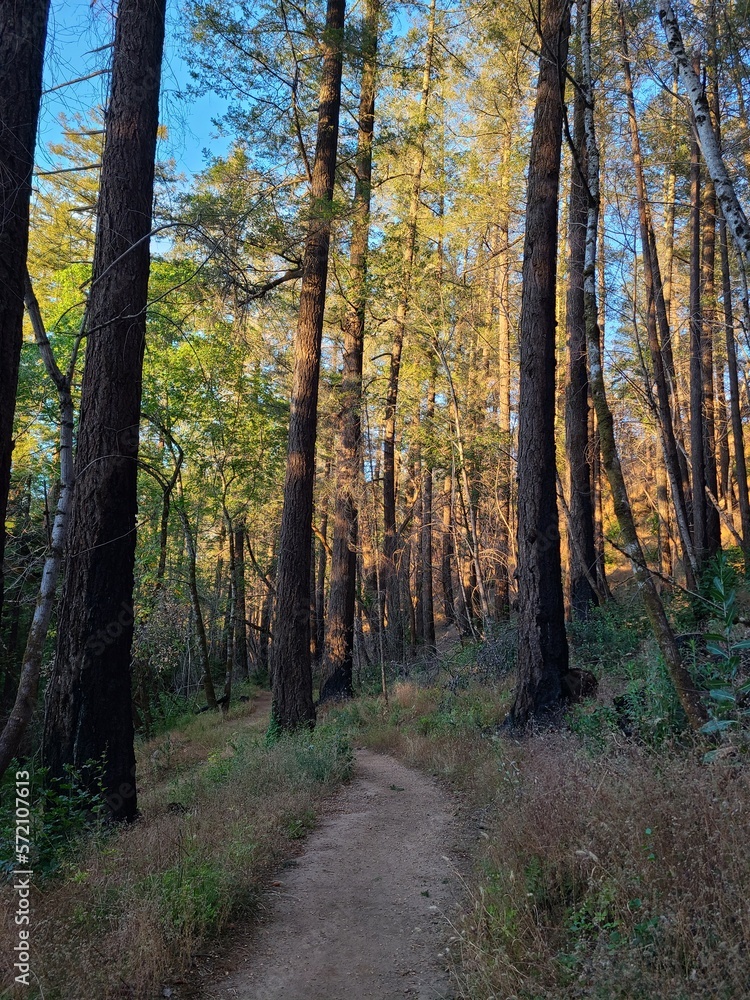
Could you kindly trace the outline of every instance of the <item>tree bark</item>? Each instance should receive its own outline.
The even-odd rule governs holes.
[[[0,359],[0,523],[0,616],[3,602],[3,562],[6,538],[5,520],[10,483],[15,405],[21,352],[24,305],[24,287],[28,244],[29,216],[33,163],[42,86],[42,71],[50,0],[0,0]]]
[[[564,84],[570,23],[568,5],[562,0],[546,0],[542,6],[541,55],[528,178],[520,333],[520,380],[518,476],[518,551],[519,619],[518,683],[509,721],[517,727],[555,707],[561,699],[561,679],[568,669],[568,648],[565,629],[558,516],[556,495],[555,412],[556,290],[558,207]]]
[[[698,730],[708,716],[700,700],[688,672],[682,663],[676,641],[646,562],[639,540],[616,445],[613,420],[605,390],[596,294],[596,250],[599,209],[599,157],[594,124],[594,101],[591,66],[591,0],[586,0],[582,46],[584,62],[584,90],[586,97],[586,134],[588,153],[588,176],[589,206],[584,284],[587,342],[592,393],[600,436],[603,461],[610,485],[615,511],[624,541],[624,548],[631,562],[655,638],[662,654],[679,699],[692,728]]]
[[[446,623],[453,624],[457,622],[452,574],[452,564],[454,552],[452,522],[452,478],[449,474],[445,479],[444,490],[444,497],[442,513],[442,542],[441,565],[441,580],[443,595],[443,612]]]
[[[665,464],[667,469],[682,549],[687,586],[694,588],[697,564],[690,533],[683,477],[673,422],[670,387],[665,369],[663,347],[670,339],[663,289],[645,184],[643,163],[628,52],[624,6],[620,2],[619,11],[623,67],[634,163],[643,267],[647,302],[647,330],[657,396],[659,425]]]
[[[701,334],[701,368],[703,404],[704,460],[706,486],[714,496],[719,497],[717,465],[716,430],[716,413],[714,389],[714,370],[713,343],[716,318],[715,281],[715,233],[717,204],[713,183],[708,181],[705,186],[702,208],[702,242],[700,264]],[[711,558],[716,555],[721,545],[721,534],[719,514],[713,504],[708,504],[706,512],[706,540],[707,556]]]
[[[249,674],[247,634],[246,620],[247,616],[244,551],[245,524],[240,521],[235,524],[234,531],[234,572],[233,576],[234,596],[234,628],[233,659],[235,674],[238,678],[247,678]]]
[[[734,185],[726,169],[711,117],[708,101],[699,73],[695,71],[685,50],[678,20],[668,0],[656,0],[656,9],[666,36],[667,46],[673,58],[693,109],[696,130],[707,169],[715,186],[717,198],[725,219],[746,265],[750,262],[750,225],[738,199]]]
[[[426,136],[436,24],[436,0],[431,0],[427,33],[419,115],[417,124],[418,132],[412,167],[412,180],[403,256],[403,269],[400,293],[397,305],[386,398],[383,445],[384,567],[389,644],[394,652],[403,648],[403,625],[400,601],[400,575],[397,564],[399,543],[396,519],[396,425],[401,359],[407,319],[411,298],[411,284],[417,245],[417,231],[422,185],[422,175],[426,152]]]
[[[587,215],[586,178],[579,173],[586,170],[586,152],[584,132],[584,108],[581,90],[577,87],[574,99],[574,124],[577,155],[572,167],[569,215],[569,261],[566,317],[568,341],[568,374],[565,397],[565,439],[569,470],[570,518],[569,522],[570,546],[569,590],[572,616],[581,619],[588,618],[591,608],[599,605],[598,596],[590,581],[596,565],[589,438],[589,393],[583,289]]]
[[[363,27],[363,48],[364,62],[361,87],[358,148],[351,255],[350,262],[354,287],[344,324],[344,358],[336,460],[336,492],[331,560],[330,587],[319,701],[353,696],[352,674],[356,593],[357,553],[359,530],[358,489],[361,440],[361,410],[363,343],[365,324],[367,257],[374,115],[378,4],[370,2]]]
[[[433,586],[433,472],[431,450],[431,436],[434,432],[433,426],[435,403],[435,374],[432,370],[428,389],[425,425],[427,444],[423,463],[421,489],[422,509],[422,520],[421,553],[422,563],[421,584],[422,633],[426,652],[433,655],[436,651],[436,643]]]
[[[133,630],[133,580],[136,534],[138,441],[149,268],[149,252],[160,81],[166,0],[120,0],[115,31],[111,95],[108,107],[97,218],[98,224],[86,325],[87,345],[83,381],[68,550],[54,664],[47,691],[43,756],[53,778],[63,777],[66,763],[81,769],[92,790],[97,787],[96,769],[88,764],[103,761],[103,788],[113,818],[131,821],[137,812],[131,693],[131,649]]]
[[[315,724],[315,708],[313,703],[310,642],[310,591],[312,523],[320,359],[326,288],[341,95],[342,55],[345,8],[344,0],[328,0],[326,24],[322,45],[324,55],[320,91],[317,144],[313,170],[311,215],[305,250],[296,341],[287,462],[278,558],[276,607],[270,658],[274,723],[284,731]]]
[[[703,345],[700,278],[701,190],[700,150],[696,134],[693,134],[690,147],[690,247],[689,322],[690,344],[690,412],[693,527],[694,548],[698,569],[702,569],[709,554],[708,523],[708,503],[706,493],[706,467],[704,419]]]

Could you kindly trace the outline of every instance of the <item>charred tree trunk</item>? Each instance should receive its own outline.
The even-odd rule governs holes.
[[[313,169],[311,214],[305,252],[296,341],[287,462],[277,572],[277,595],[271,654],[273,720],[283,731],[314,725],[310,640],[310,603],[311,547],[319,375],[330,238],[341,93],[342,58],[345,0],[329,0],[322,46],[324,54],[321,82],[316,152]]]
[[[14,415],[21,350],[32,172],[42,85],[42,70],[50,0],[0,0],[0,359],[0,528],[0,616],[3,602],[3,561],[6,537],[5,520],[10,483]]]
[[[517,727],[555,707],[560,702],[562,677],[568,671],[568,648],[565,628],[556,488],[555,397],[556,297],[558,205],[565,69],[570,25],[566,0],[546,0],[542,6],[541,55],[528,178],[520,334],[521,367],[518,472],[519,491],[518,554],[519,610],[518,684],[509,720]]]
[[[87,762],[104,760],[103,785],[110,812],[118,820],[132,820],[137,814],[131,690],[131,647],[134,621],[133,581],[136,534],[138,442],[149,267],[149,251],[161,62],[164,38],[165,0],[120,0],[115,32],[111,95],[107,113],[93,271],[86,323],[87,345],[82,391],[69,541],[54,666],[47,690],[43,756],[53,778],[63,777],[66,763],[83,769],[87,781],[96,789],[96,770],[86,769]]]

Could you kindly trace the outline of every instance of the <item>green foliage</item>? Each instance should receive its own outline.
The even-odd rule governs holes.
[[[159,896],[166,922],[179,934],[189,927],[192,932],[203,933],[215,923],[221,909],[224,890],[222,869],[214,859],[202,858],[196,854],[188,854],[177,864],[150,878],[150,890]]]
[[[29,863],[38,877],[47,878],[60,872],[80,850],[88,836],[103,834],[107,808],[100,793],[90,791],[84,784],[80,771],[70,766],[65,767],[65,779],[50,781],[48,769],[27,764],[23,765],[31,774],[31,796],[29,801],[31,853]],[[17,766],[12,761],[0,784],[0,802],[3,808],[0,829],[0,872],[7,875],[14,869],[15,827],[15,815],[12,804],[15,800],[15,777]],[[92,761],[87,766],[87,770],[94,775],[98,784],[101,780],[102,765]]]
[[[636,652],[642,640],[648,633],[648,623],[640,600],[630,597],[623,601],[612,601],[598,608],[592,608],[586,620],[575,619],[569,622],[567,629],[575,660],[577,666],[608,668]]]
[[[709,692],[708,708],[710,719],[700,730],[705,734],[717,734],[738,726],[750,716],[750,682],[743,670],[742,652],[750,649],[750,641],[735,641],[737,571],[721,551],[715,558],[704,576],[703,583],[706,595],[716,615],[718,631],[705,633],[702,637],[709,658],[699,665],[697,671],[700,682]]]
[[[572,705],[566,717],[570,728],[582,741],[587,748],[596,752],[600,752],[605,749],[609,735],[618,730],[618,719],[617,712],[612,707],[599,704],[585,703]]]

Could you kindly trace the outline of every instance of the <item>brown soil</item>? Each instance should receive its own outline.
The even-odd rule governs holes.
[[[407,997],[413,1000],[436,1000],[452,996],[446,948],[461,881],[451,858],[460,834],[452,801],[432,780],[386,756],[359,749],[354,780],[335,798],[320,827],[308,838],[304,852],[283,872],[265,917],[226,965],[224,975],[214,966],[213,982],[201,992],[205,1000],[384,1000]]]

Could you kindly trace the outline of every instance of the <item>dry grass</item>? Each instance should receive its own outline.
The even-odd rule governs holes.
[[[473,689],[451,697],[439,689],[421,690],[407,684],[395,689],[389,708],[367,701],[338,714],[340,723],[358,729],[357,739],[390,751],[446,779],[464,793],[470,833],[477,839],[477,864],[464,923],[456,932],[458,989],[465,1000],[489,1000],[591,997],[628,1000],[708,998],[742,1000],[750,995],[750,771],[737,759],[703,765],[699,748],[664,745],[656,752],[620,739],[595,756],[584,749],[579,738],[568,732],[544,733],[517,742],[492,733],[492,720],[502,719],[508,694]]]
[[[140,747],[138,767],[142,788],[140,805],[144,817],[130,827],[103,836],[66,862],[62,875],[37,888],[33,902],[32,966],[39,981],[36,987],[12,989],[2,996],[54,1000],[127,998],[135,1000],[154,996],[163,982],[187,968],[202,942],[221,931],[230,919],[252,910],[260,889],[283,857],[293,852],[293,843],[311,826],[322,798],[349,773],[350,751],[338,736],[330,731],[285,739],[268,748],[262,741],[266,720],[246,708],[225,721],[209,715],[196,717],[180,732],[159,736]],[[4,983],[12,982],[11,957],[16,939],[10,905],[6,905],[0,929],[0,969]],[[3,903],[12,903],[12,889],[2,887]]]

